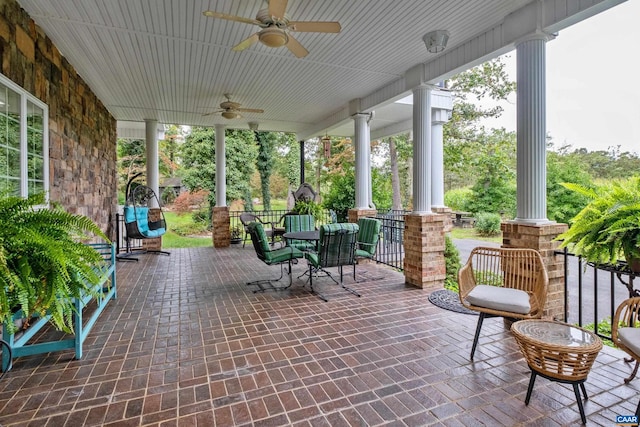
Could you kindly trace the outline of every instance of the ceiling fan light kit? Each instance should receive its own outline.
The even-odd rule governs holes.
[[[259,40],[265,45],[272,48],[276,48],[284,46],[288,43],[289,39],[285,31],[278,28],[266,28],[259,32]]]
[[[223,117],[227,119],[233,119],[240,118],[241,116],[240,114],[230,111],[225,111],[221,113],[222,117]]]

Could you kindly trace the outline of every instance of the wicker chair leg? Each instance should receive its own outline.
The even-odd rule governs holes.
[[[575,394],[580,414],[581,418],[582,424],[586,424],[586,418],[584,413],[584,409],[581,396],[580,397],[580,392],[577,383],[573,383],[574,394]],[[584,388],[583,384],[581,384],[583,386],[583,390]]]
[[[625,384],[630,382],[630,381],[634,379],[637,373],[640,363],[639,361],[636,361],[634,369],[629,377],[624,379],[624,382]]]
[[[481,312],[480,312],[476,330],[470,356],[470,359],[473,360],[475,351],[478,343],[480,332],[482,327],[483,321],[485,317],[485,313]]]

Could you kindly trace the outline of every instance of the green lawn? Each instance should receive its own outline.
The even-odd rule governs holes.
[[[479,240],[497,243],[502,243],[502,234],[494,237],[489,237],[481,236],[477,234],[475,228],[459,228],[455,227],[450,231],[450,236],[455,239],[468,239]]]
[[[211,232],[201,231],[202,235],[198,232],[198,237],[194,237],[182,236],[171,230],[178,228],[191,228],[194,222],[191,214],[185,214],[179,215],[173,212],[164,211],[164,213],[167,224],[168,231],[163,236],[162,246],[167,249],[174,248],[186,248],[212,246],[212,239]]]

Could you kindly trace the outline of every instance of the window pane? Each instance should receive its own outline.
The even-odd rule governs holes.
[[[28,128],[42,131],[43,127],[43,117],[44,113],[43,109],[28,101],[27,104],[27,124]]]
[[[7,151],[7,158],[8,168],[7,172],[8,176],[19,180],[20,176],[20,154],[19,150],[8,148]]]
[[[28,152],[31,154],[43,155],[43,132],[29,128],[27,129],[28,147]]]
[[[42,181],[29,181],[29,194],[33,194],[40,193],[44,192],[44,182]]]
[[[28,180],[42,180],[44,171],[43,164],[43,157],[29,153],[28,156]]]
[[[18,179],[11,179],[4,177],[0,177],[0,191],[2,194],[15,195],[20,195],[20,184]]]
[[[29,93],[15,86],[0,74],[0,189],[24,196],[25,188],[28,194],[46,191],[45,184],[45,166],[48,161],[48,153],[44,152],[45,142],[44,125],[48,119],[45,107]],[[21,126],[26,126],[26,138],[22,140]],[[26,114],[21,117],[22,105],[26,105]],[[21,163],[21,153],[26,153],[27,158]],[[26,185],[21,180],[25,175],[27,179]]]

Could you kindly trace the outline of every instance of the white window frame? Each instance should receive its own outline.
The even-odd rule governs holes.
[[[28,129],[27,125],[28,101],[43,110],[43,126],[42,130],[43,134],[43,139],[42,143],[43,151],[43,186],[46,203],[49,204],[49,133],[48,122],[49,118],[48,111],[49,106],[2,74],[0,74],[0,83],[16,93],[20,96],[20,197],[27,197],[29,194],[28,171]]]

